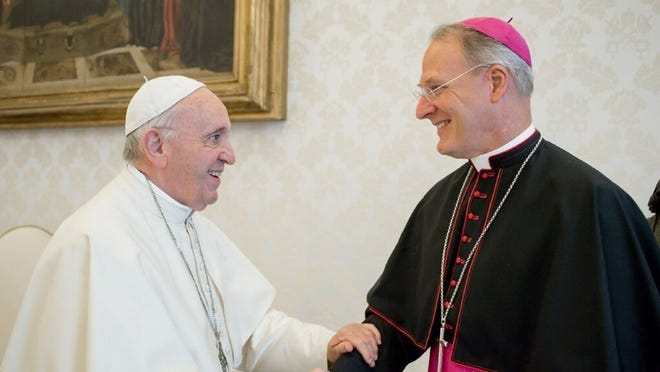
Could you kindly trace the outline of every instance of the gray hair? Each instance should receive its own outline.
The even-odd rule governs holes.
[[[178,105],[174,105],[169,109],[159,115],[148,121],[126,136],[123,152],[123,157],[125,161],[132,163],[143,156],[142,144],[141,143],[142,138],[149,128],[153,128],[166,129],[165,139],[172,138],[170,137],[177,138],[178,134],[175,130],[177,120],[176,120],[178,111],[177,108]]]
[[[511,73],[521,94],[528,97],[531,96],[533,89],[533,74],[530,66],[516,54],[503,44],[496,40],[477,31],[459,24],[440,25],[432,32],[431,37],[432,41],[454,37],[461,43],[464,56],[468,62],[473,65],[484,64],[501,64]]]

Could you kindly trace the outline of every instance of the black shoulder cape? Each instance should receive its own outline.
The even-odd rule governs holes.
[[[658,370],[660,365],[660,249],[641,211],[629,195],[595,169],[544,139],[533,155],[475,254],[464,283],[459,314],[455,314],[454,361],[475,367],[492,370],[530,370],[631,371]],[[369,293],[367,315],[379,318],[422,350],[428,349],[438,332],[441,255],[444,238],[461,184],[471,164],[467,163],[431,188],[414,210],[382,274]],[[541,135],[537,133],[520,147],[491,162],[501,170],[501,184],[508,185]],[[496,201],[500,200],[506,186],[497,190]]]

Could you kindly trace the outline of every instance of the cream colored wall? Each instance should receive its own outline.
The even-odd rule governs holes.
[[[537,86],[533,98],[534,122],[546,138],[586,160],[627,190],[647,215],[646,203],[660,175],[659,82],[660,48],[659,0],[541,1],[498,0],[464,1],[419,0],[415,1],[291,0],[289,53],[288,120],[280,122],[234,123],[233,139],[239,161],[224,174],[220,202],[203,212],[219,224],[270,278],[279,291],[277,306],[293,315],[333,327],[361,319],[366,292],[378,276],[412,208],[430,186],[462,162],[437,155],[435,128],[415,119],[412,89],[419,79],[421,57],[433,25],[479,15],[510,17],[531,45]],[[0,130],[0,232],[18,224],[37,224],[54,231],[59,222],[110,180],[121,166],[122,128],[114,127],[66,129]],[[421,362],[409,371],[422,371]]]

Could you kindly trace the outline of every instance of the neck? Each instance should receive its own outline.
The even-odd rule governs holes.
[[[518,136],[528,128],[532,122],[532,118],[529,100],[529,98],[516,95],[515,97],[505,97],[498,105],[498,109],[495,113],[493,122],[497,123],[494,129],[494,140],[488,150],[483,153],[491,151],[508,143]]]
[[[171,191],[167,186],[167,182],[165,182],[165,177],[163,173],[161,168],[156,167],[151,164],[143,159],[139,159],[131,164],[150,181],[153,185],[157,186],[160,190],[166,194],[171,198],[177,200],[171,195],[173,195]]]

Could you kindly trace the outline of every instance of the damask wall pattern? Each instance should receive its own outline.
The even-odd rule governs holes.
[[[434,25],[487,14],[512,21],[530,43],[536,80],[532,103],[534,124],[545,137],[593,165],[630,193],[646,216],[650,213],[645,205],[660,175],[660,129],[660,74],[656,73],[660,60],[660,0],[538,0],[416,1],[290,0],[288,119],[280,122],[234,123],[232,135],[238,161],[223,174],[220,201],[203,212],[225,230],[278,288],[277,306],[292,315],[334,328],[361,320],[367,290],[375,282],[413,207],[429,187],[463,162],[436,154],[434,127],[414,117],[415,101],[411,93],[419,77],[422,55]],[[54,231],[62,220],[109,181],[122,167],[123,132],[120,127],[0,130],[0,232],[18,224],[35,224]],[[407,371],[423,371],[425,361],[419,361]]]

